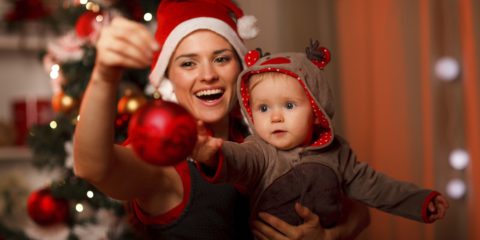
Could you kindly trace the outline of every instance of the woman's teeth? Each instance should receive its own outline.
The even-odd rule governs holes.
[[[214,100],[219,98],[223,95],[224,91],[221,89],[207,89],[209,90],[204,90],[200,91],[195,94],[196,96],[197,97],[203,100]]]

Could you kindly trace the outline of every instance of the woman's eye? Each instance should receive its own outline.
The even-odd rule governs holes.
[[[189,61],[187,62],[182,62],[180,66],[186,68],[192,67],[194,64],[193,62]]]
[[[286,108],[289,109],[293,109],[295,106],[295,104],[290,102],[286,103]]]
[[[269,108],[265,105],[260,105],[259,108],[260,112],[266,112],[268,109]]]
[[[228,56],[223,56],[219,57],[215,58],[215,59],[214,61],[218,63],[224,63],[229,62],[231,58]]]

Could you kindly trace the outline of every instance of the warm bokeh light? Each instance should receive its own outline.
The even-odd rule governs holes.
[[[76,203],[75,210],[80,213],[84,211],[84,207],[81,203],[78,203],[77,205]]]
[[[153,15],[150,13],[145,13],[144,15],[144,19],[146,22],[150,22],[153,18]]]
[[[439,59],[435,65],[435,73],[438,78],[445,81],[452,81],[456,79],[458,77],[460,70],[459,64],[457,60],[451,57],[444,57]]]
[[[450,197],[453,199],[459,199],[463,197],[465,195],[466,191],[466,186],[464,181],[460,179],[453,179],[449,182],[448,182],[446,191],[449,197]]]
[[[88,191],[87,193],[87,197],[91,199],[92,198],[94,197],[94,193],[92,191]]]
[[[449,162],[452,168],[456,169],[457,170],[462,170],[466,168],[468,166],[470,159],[469,153],[466,150],[462,149],[456,149],[452,151],[449,157]]]
[[[49,125],[51,129],[56,129],[58,125],[56,121],[51,121]]]

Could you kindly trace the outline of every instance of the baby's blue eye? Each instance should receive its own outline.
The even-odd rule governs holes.
[[[286,103],[286,108],[289,109],[293,109],[295,106],[295,104],[290,102]]]

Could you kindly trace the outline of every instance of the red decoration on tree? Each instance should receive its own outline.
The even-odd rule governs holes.
[[[102,14],[90,11],[86,11],[88,12],[83,13],[78,19],[75,26],[76,33],[78,37],[83,38],[89,37],[94,31],[94,26],[96,19],[97,16]]]
[[[132,92],[128,91],[127,92],[124,96],[120,98],[117,104],[117,111],[119,114],[123,114],[127,113],[128,114],[132,114],[136,111],[143,105],[147,102],[147,100],[143,95],[131,93]]]
[[[69,209],[68,202],[63,199],[59,199],[52,196],[50,189],[46,188],[39,190],[31,193],[27,200],[27,207],[28,213],[32,220],[36,223],[42,226],[49,226],[60,223],[64,223],[67,221],[69,214]]]
[[[133,148],[140,158],[149,163],[163,166],[174,165],[186,158],[192,151],[197,139],[197,127],[196,120],[192,117],[190,113],[178,104],[161,100],[154,100],[144,105],[134,113],[129,124],[128,135]]]

